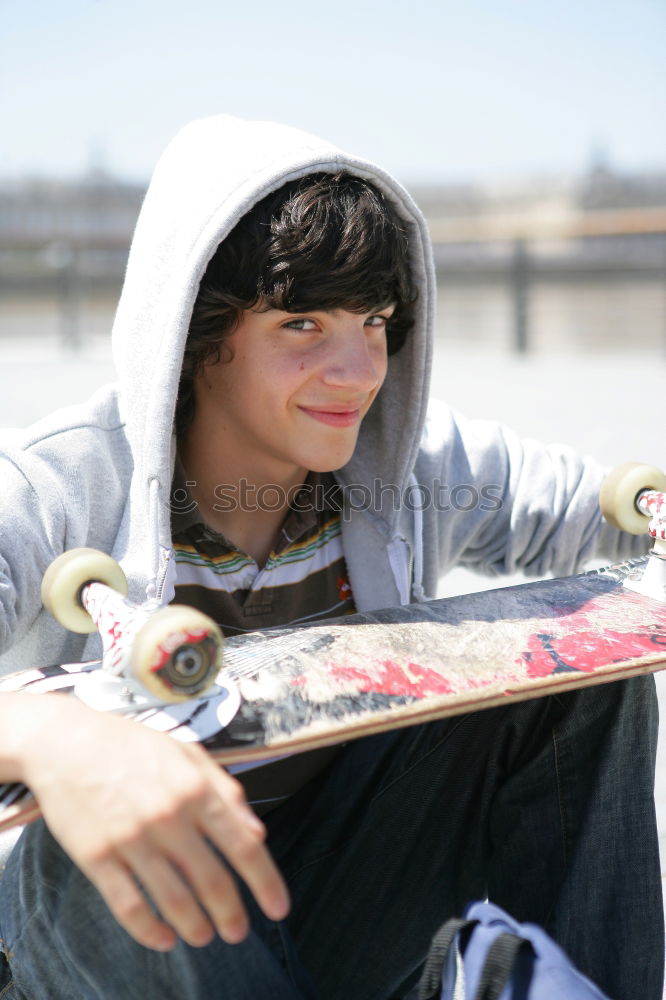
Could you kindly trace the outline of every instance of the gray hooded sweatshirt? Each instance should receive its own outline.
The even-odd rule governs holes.
[[[430,242],[423,217],[405,190],[382,170],[295,128],[217,116],[189,124],[173,140],[158,163],[138,221],[112,335],[118,383],[98,391],[86,405],[63,409],[23,431],[6,432],[0,439],[0,671],[100,655],[99,637],[74,636],[55,623],[40,605],[40,580],[51,559],[67,548],[88,545],[107,551],[120,561],[128,577],[132,600],[172,600],[175,573],[170,534],[169,500],[175,451],[173,422],[184,344],[199,282],[216,247],[254,203],[289,181],[312,172],[346,170],[370,180],[391,199],[405,224],[417,290],[416,324],[403,348],[390,359],[387,380],[362,426],[353,459],[335,475],[345,490],[343,545],[356,607],[361,611],[392,606],[434,594],[439,576],[460,562],[491,574],[523,570],[534,575],[569,573],[591,556],[623,557],[631,552],[632,541],[601,523],[596,497],[603,470],[571,453],[522,440],[495,423],[466,420],[443,405],[429,404],[429,380],[435,307],[435,287]]]

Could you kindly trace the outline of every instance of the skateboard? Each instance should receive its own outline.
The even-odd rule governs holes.
[[[308,625],[260,631],[224,640],[224,656],[220,667],[220,636],[209,621],[176,618],[176,631],[136,639],[145,626],[174,607],[158,611],[134,608],[115,592],[123,587],[113,563],[111,584],[86,581],[90,555],[67,555],[68,573],[48,572],[43,590],[46,606],[78,628],[106,628],[104,661],[48,667],[13,674],[0,681],[0,691],[59,692],[75,696],[100,709],[120,712],[181,740],[200,743],[223,765],[261,760],[343,742],[378,732],[666,668],[666,477],[649,467],[633,466],[619,473],[602,492],[602,509],[618,526],[650,531],[656,546],[649,556],[574,576],[366,613]],[[36,819],[40,808],[24,785],[0,785],[0,830]],[[118,672],[118,637],[129,636],[141,654]],[[70,610],[85,611],[80,621],[69,619]],[[197,693],[184,698],[193,678]]]

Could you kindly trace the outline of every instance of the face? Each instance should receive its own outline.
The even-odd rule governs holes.
[[[386,323],[394,310],[392,306],[359,315],[341,310],[296,314],[276,310],[244,312],[239,326],[227,339],[234,358],[207,366],[197,382],[194,431],[219,438],[224,461],[252,478],[263,477],[265,482],[301,479],[309,471],[331,471],[344,465],[353,454],[361,423],[383,384],[387,369]]]

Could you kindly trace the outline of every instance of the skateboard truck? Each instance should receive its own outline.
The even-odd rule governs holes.
[[[193,608],[181,605],[160,606],[154,601],[137,606],[127,600],[127,581],[119,564],[111,557],[94,549],[80,548],[64,552],[47,569],[42,582],[42,599],[45,606],[58,622],[72,631],[84,634],[99,630],[103,647],[97,707],[142,708],[157,704],[175,703],[209,694],[221,667],[223,637],[217,625],[207,616]]]
[[[648,533],[654,542],[645,570],[640,576],[628,578],[624,584],[626,588],[660,601],[666,601],[666,474],[655,467],[638,463],[625,463],[615,468],[606,478],[600,492],[600,504],[603,515],[610,524],[622,530],[635,534]]]

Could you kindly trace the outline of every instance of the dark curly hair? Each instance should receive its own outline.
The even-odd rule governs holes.
[[[206,268],[193,309],[185,351],[176,410],[176,432],[182,434],[194,416],[194,380],[206,364],[232,357],[225,339],[236,327],[243,311],[257,306],[297,313],[339,309],[361,313],[396,303],[395,311],[387,324],[388,353],[399,351],[413,325],[413,307],[416,297],[408,263],[408,240],[404,224],[382,193],[369,182],[345,172],[333,174],[316,173],[286,184],[257,203],[219,246]]]

